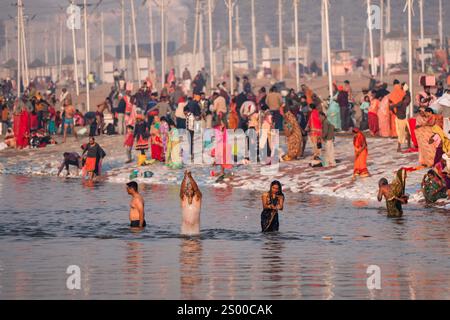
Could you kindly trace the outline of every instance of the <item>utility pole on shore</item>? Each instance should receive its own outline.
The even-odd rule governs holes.
[[[148,10],[149,28],[149,33],[150,47],[150,51],[151,63],[153,64],[153,68],[156,64],[155,62],[154,45],[154,40],[153,21],[153,12],[150,1],[147,1]]]
[[[251,8],[252,20],[251,18],[252,26],[252,59],[253,69],[256,70],[257,68],[257,50],[256,31],[256,24],[255,5],[255,0],[251,0]]]
[[[212,20],[213,4],[213,0],[208,0],[208,25],[209,45],[209,49],[210,67],[210,71],[211,89],[214,88],[215,67],[214,59],[213,40]]]
[[[61,16],[59,16],[60,31],[59,40],[59,59],[58,64],[59,62],[58,73],[58,77],[59,81],[62,81],[62,53],[63,43],[62,39],[63,31],[63,21],[61,18]]]
[[[234,9],[234,7],[236,4],[236,0],[225,0],[225,3],[228,9],[228,16],[229,38],[229,62],[230,84],[230,93],[232,94],[234,91],[234,69],[233,48],[233,26],[232,21]]]
[[[121,62],[120,60],[121,68],[125,68],[125,24],[125,7],[124,0],[121,0]]]
[[[440,48],[441,50],[444,49],[444,45],[443,28],[443,13],[442,0],[439,0],[439,24],[438,26],[439,30]]]
[[[414,104],[413,83],[413,56],[412,35],[412,9],[413,11],[412,5],[412,1],[414,0],[406,0],[406,5],[405,9],[409,10],[408,11],[408,48],[409,70],[409,88],[411,97],[410,110],[410,118],[413,118],[414,114]]]
[[[321,5],[321,41],[322,69],[322,74],[326,73],[325,72],[326,60],[327,60],[326,37],[325,32],[326,34],[325,21],[325,14],[324,1],[322,0]]]
[[[21,14],[20,13],[22,5],[22,1],[18,0],[17,7],[17,37],[17,85],[16,83],[17,89],[17,97],[19,98],[21,95],[21,78],[22,76],[21,71],[21,53],[22,49],[21,42],[21,27],[20,18]]]
[[[384,26],[385,22],[384,15],[385,8],[384,7],[384,0],[380,0],[381,13],[381,17],[380,42],[380,56],[379,62],[380,60],[380,81],[383,82],[384,80],[384,57],[385,53],[384,52]]]
[[[89,76],[89,58],[88,37],[88,23],[87,6],[87,2],[88,1],[84,0],[84,29],[85,51],[85,74],[86,96],[86,109],[88,113],[90,110],[90,97]]]
[[[424,15],[423,17],[424,11],[424,5],[423,0],[419,0],[420,21],[420,28],[421,46],[420,44],[421,50],[421,72],[424,73],[425,73],[425,59],[424,40]]]
[[[130,0],[131,4],[132,21],[133,35],[135,51],[136,66],[137,72],[136,74],[138,83],[141,81],[140,66],[139,52],[137,36],[136,23],[134,0]]]
[[[104,77],[105,75],[105,55],[104,32],[104,15],[102,11],[101,13],[101,18],[100,16],[101,22],[101,63],[102,67],[101,68],[102,71],[101,78],[104,83],[105,79]]]
[[[367,17],[369,33],[369,39],[370,57],[371,71],[371,75],[376,76],[377,72],[375,64],[374,52],[373,33],[373,25],[371,19],[371,0],[367,0]]]
[[[295,47],[296,57],[295,61],[296,77],[296,87],[297,93],[300,89],[300,80],[299,59],[299,31],[298,14],[299,0],[293,0],[294,2],[294,22],[295,28],[294,26],[295,40]]]
[[[283,5],[282,0],[278,0],[278,11],[279,17],[278,21],[279,27],[278,25],[279,31],[279,45],[280,65],[280,81],[283,81],[284,77],[284,68],[283,49],[283,27],[282,23],[283,13]]]
[[[342,50],[346,50],[345,33],[345,17],[343,16],[341,16],[341,46]]]
[[[166,7],[170,4],[169,0],[166,4],[166,0],[154,0],[156,5],[160,8],[161,24],[161,88],[163,88],[165,84],[166,60],[166,28],[165,15]]]
[[[386,34],[389,34],[391,31],[391,0],[387,0],[386,17]]]
[[[78,68],[77,50],[76,45],[76,38],[75,34],[76,22],[75,12],[72,12],[72,18],[70,26],[71,26],[72,38],[73,55],[74,63],[73,62],[74,68],[74,78],[76,91],[76,95],[79,96],[79,89]],[[75,10],[76,7],[72,0],[72,10]]]
[[[328,6],[329,6],[328,0],[323,0],[324,15],[325,21],[325,25],[326,45],[327,49],[328,71],[328,80],[330,99],[333,97],[333,86],[332,75],[331,54],[330,38],[329,19],[329,10]]]
[[[20,38],[22,49],[22,56],[21,61],[23,73],[23,82],[25,87],[28,87],[29,83],[28,61],[27,45],[26,40],[25,32],[26,32],[24,21],[23,8],[24,6],[22,1],[21,2],[20,9],[20,13],[21,35],[21,40]]]

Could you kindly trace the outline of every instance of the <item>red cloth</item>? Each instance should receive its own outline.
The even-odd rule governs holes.
[[[30,117],[30,129],[32,130],[36,130],[38,127],[38,118],[37,114],[31,114]]]
[[[162,162],[164,161],[163,156],[163,147],[159,144],[162,144],[162,141],[160,137],[159,136],[155,136],[152,140],[151,149],[151,153],[152,159]]]
[[[20,115],[15,115],[14,118],[14,133],[17,140],[17,147],[19,148],[23,148],[29,145],[29,139],[27,138],[27,134],[29,137],[30,129],[30,124],[29,113],[25,110],[24,109]]]
[[[409,121],[411,137],[413,144],[416,147],[414,148],[418,148],[418,142],[415,134],[416,124],[416,118],[410,118]]]
[[[85,169],[87,172],[91,172],[95,171],[96,163],[96,158],[94,157],[87,157],[86,160],[85,165]]]
[[[124,143],[124,146],[133,147],[134,143],[134,137],[132,133],[131,133],[127,135]]]
[[[378,118],[377,114],[369,112],[368,115],[368,120],[369,128],[373,136],[374,135],[378,135],[379,131],[379,125]]]
[[[322,123],[319,116],[319,113],[316,109],[312,110],[309,121],[309,124],[308,124],[311,130],[310,135],[311,136],[321,137],[322,135]]]

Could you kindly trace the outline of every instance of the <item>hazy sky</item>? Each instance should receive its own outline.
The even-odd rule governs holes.
[[[363,41],[366,12],[366,0],[330,0],[330,21],[331,43],[333,49],[340,49],[341,43],[341,16],[345,19],[345,30],[347,47],[353,50],[355,54],[361,54]],[[58,14],[63,14],[69,3],[69,0],[23,0],[25,7],[25,14],[31,17],[37,14],[32,22],[32,28],[37,42],[41,42],[45,29],[48,29],[50,37],[56,29],[55,18]],[[300,39],[303,44],[310,34],[312,51],[314,55],[320,54],[321,33],[320,8],[321,0],[300,0]],[[180,43],[183,32],[183,20],[188,19],[188,39],[193,39],[195,0],[170,0],[169,14],[169,39]],[[103,0],[98,9],[94,12],[92,6],[88,11],[94,14],[90,17],[93,42],[98,40],[98,25],[94,25],[97,13],[103,11],[105,15],[105,23],[106,43],[117,44],[120,39],[120,0]],[[258,45],[264,45],[264,34],[269,35],[274,45],[278,45],[277,0],[255,0],[256,5]],[[216,7],[213,14],[214,34],[214,39],[220,38],[223,45],[228,41],[228,24],[226,7],[223,0],[214,0]],[[243,41],[251,49],[251,38],[250,0],[236,0],[239,6],[241,33]],[[142,6],[144,0],[135,0],[138,25],[138,39],[140,43],[149,43],[147,8]],[[425,33],[437,34],[438,0],[425,0]],[[394,30],[402,31],[406,28],[407,16],[403,11],[405,0],[391,0],[392,6],[392,26]],[[284,7],[283,12],[284,17],[283,27],[286,40],[292,38],[293,13],[292,0],[283,0]],[[0,0],[0,19],[9,19],[16,16],[16,7],[10,4],[17,0]],[[444,34],[448,34],[450,27],[450,19],[445,19],[445,12],[450,13],[450,0],[443,0],[444,10]],[[160,24],[158,7],[154,7],[155,38],[157,42],[160,37]],[[419,9],[416,0],[415,5],[414,29],[417,33],[419,29]],[[207,22],[205,18],[205,48],[207,48]],[[125,6],[129,17],[130,0],[125,0]],[[91,0],[87,3],[97,4],[99,0]],[[372,0],[372,4],[379,4],[379,0]],[[380,32],[375,32],[374,36],[377,40]],[[127,28],[131,25],[127,17]],[[80,0],[75,3],[83,3]]]

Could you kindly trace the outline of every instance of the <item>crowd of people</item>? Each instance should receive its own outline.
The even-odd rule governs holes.
[[[337,167],[334,142],[339,135],[354,133],[353,145],[355,154],[353,179],[371,176],[367,164],[370,145],[365,137],[397,138],[398,152],[418,152],[418,162],[420,166],[411,169],[428,168],[434,171],[424,177],[423,190],[433,196],[426,196],[427,202],[449,193],[450,187],[450,143],[444,128],[444,119],[449,118],[450,92],[440,82],[430,86],[428,77],[424,81],[424,89],[413,98],[414,111],[409,110],[412,98],[407,84],[394,80],[391,92],[388,83],[377,83],[372,77],[368,89],[355,96],[349,81],[333,85],[333,96],[322,100],[308,85],[302,85],[299,92],[276,84],[269,88],[263,87],[256,90],[247,76],[236,78],[236,86],[230,90],[226,82],[219,83],[209,97],[205,92],[208,75],[203,68],[192,78],[187,68],[178,80],[173,69],[167,74],[165,86],[158,92],[148,78],[137,90],[116,73],[115,83],[105,101],[97,106],[97,111],[82,115],[74,106],[70,93],[64,87],[60,96],[56,97],[56,87],[51,81],[45,91],[41,90],[32,82],[20,99],[16,99],[11,108],[4,98],[0,100],[2,108],[2,122],[13,126],[6,137],[8,146],[20,149],[29,146],[39,146],[56,142],[48,137],[58,133],[63,134],[63,144],[70,132],[77,138],[76,126],[90,125],[89,137],[104,133],[123,135],[128,164],[133,162],[133,149],[138,152],[137,161],[139,166],[160,162],[175,170],[183,168],[180,129],[188,130],[194,142],[194,132],[200,128],[214,130],[216,141],[227,143],[227,129],[255,130],[259,148],[267,146],[269,159],[265,164],[271,164],[271,157],[275,156],[272,143],[271,129],[277,129],[286,137],[287,151],[282,158],[285,162],[304,158],[306,145],[310,144],[312,151],[310,165],[314,167]],[[3,97],[10,97],[13,86],[2,81]],[[113,114],[113,123],[105,129],[104,114],[105,110]],[[233,165],[226,162],[221,162],[221,175]],[[211,156],[216,158],[224,156],[220,148],[211,152]],[[32,144],[32,138],[37,135],[39,143]],[[56,111],[57,103],[62,108]]]

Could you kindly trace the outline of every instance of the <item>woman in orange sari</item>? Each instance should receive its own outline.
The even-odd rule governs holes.
[[[234,97],[230,105],[230,112],[228,116],[228,129],[235,130],[238,128],[239,121],[239,117],[237,112],[236,109],[236,102]]]
[[[353,179],[355,180],[357,176],[363,177],[368,177],[370,176],[369,172],[367,168],[368,148],[366,139],[364,135],[358,128],[354,128],[353,133],[355,134],[353,143],[355,152],[354,172]]]
[[[385,96],[381,101],[379,105],[378,113],[379,129],[379,135],[382,137],[390,137],[391,135],[391,118],[390,120],[391,115],[389,105],[389,96]]]

